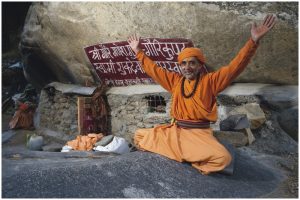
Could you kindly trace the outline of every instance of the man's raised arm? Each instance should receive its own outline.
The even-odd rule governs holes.
[[[215,72],[209,74],[209,78],[214,95],[216,95],[227,87],[246,67],[250,61],[256,50],[259,42],[273,27],[276,21],[276,16],[268,14],[265,18],[262,24],[261,23],[258,27],[255,22],[252,23],[251,32],[251,37],[243,48],[239,52],[233,60],[228,65],[221,68]]]
[[[176,82],[177,83],[180,77],[178,73],[170,72],[159,66],[147,56],[145,54],[141,49],[140,46],[140,38],[136,36],[136,34],[129,36],[129,37],[127,41],[132,49],[135,53],[137,58],[142,64],[143,68],[147,74],[151,77],[158,83],[167,90],[167,91],[172,92],[173,86]]]

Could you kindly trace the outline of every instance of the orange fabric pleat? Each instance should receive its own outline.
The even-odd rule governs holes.
[[[166,125],[158,126],[154,128],[150,129],[140,129],[136,131],[134,138],[135,145],[140,149],[160,154],[169,158],[180,162],[184,162],[184,161],[192,163],[192,166],[199,170],[202,174],[209,174],[210,172],[219,171],[223,169],[230,164],[231,160],[231,155],[224,146],[219,143],[215,137],[214,137],[210,128],[206,129],[185,129],[177,127],[177,125]]]

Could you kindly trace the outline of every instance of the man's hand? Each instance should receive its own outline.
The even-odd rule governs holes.
[[[253,23],[252,24],[251,32],[251,36],[254,42],[256,43],[267,33],[272,29],[275,24],[276,20],[276,16],[272,14],[268,14],[265,18],[263,23],[258,26],[257,26],[255,22]]]
[[[138,53],[140,49],[139,46],[140,42],[140,38],[136,36],[136,34],[129,36],[127,41],[132,49],[135,53],[136,54]]]

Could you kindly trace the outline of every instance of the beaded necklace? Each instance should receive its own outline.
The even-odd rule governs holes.
[[[197,76],[195,84],[193,89],[191,93],[187,95],[185,95],[184,88],[184,83],[186,78],[184,77],[183,77],[181,85],[181,93],[184,98],[189,98],[193,96],[194,95],[198,85],[200,78],[200,72]]]

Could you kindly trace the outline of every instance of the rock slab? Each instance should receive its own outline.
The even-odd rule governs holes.
[[[239,147],[244,146],[248,143],[248,139],[245,133],[244,132],[228,131],[222,131],[214,130],[213,133],[216,138],[220,140],[223,140],[236,147]]]
[[[255,103],[250,103],[234,108],[231,112],[230,110],[229,115],[246,114],[250,122],[250,128],[252,129],[256,129],[260,127],[266,120],[266,119],[265,115],[259,104]]]
[[[174,161],[153,153],[143,152],[138,151],[120,156],[106,157],[100,159],[82,158],[73,158],[66,159],[51,157],[51,159],[28,158],[11,159],[7,153],[2,158],[3,172],[2,196],[5,198],[114,198],[251,198],[260,197],[273,191],[284,178],[281,172],[276,169],[270,168],[245,154],[241,152],[236,153],[234,174],[231,176],[221,174],[203,175],[189,165]],[[52,153],[56,155],[60,153]]]

